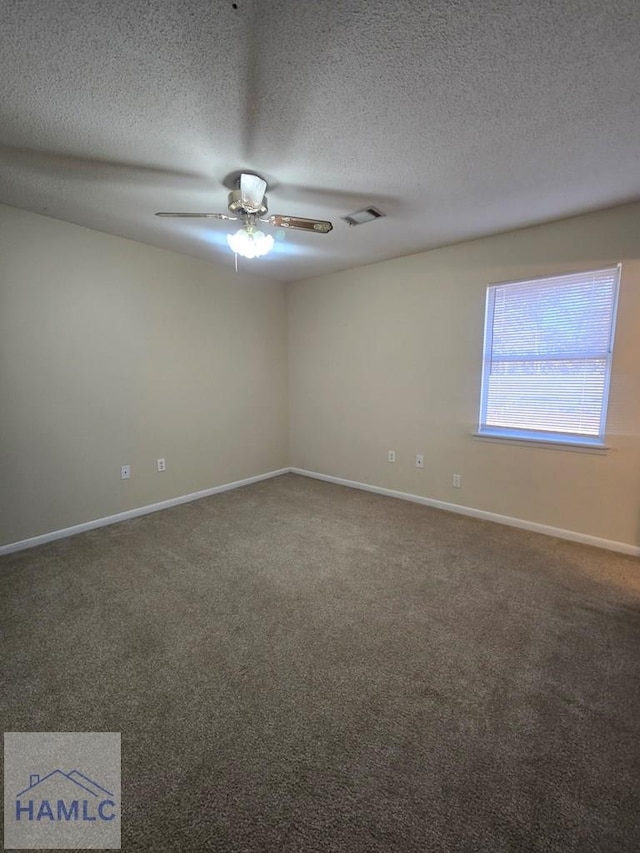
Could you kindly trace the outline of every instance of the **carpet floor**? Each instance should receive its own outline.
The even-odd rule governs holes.
[[[636,559],[297,476],[287,475],[0,559],[0,626],[3,656],[0,712],[5,731],[121,731],[124,851],[214,851],[254,853],[487,851],[634,852],[640,850],[640,563]]]

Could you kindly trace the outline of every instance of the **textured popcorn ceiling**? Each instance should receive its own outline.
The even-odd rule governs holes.
[[[0,202],[231,265],[234,259],[225,243],[226,222],[157,219],[156,210],[226,211],[225,175],[245,167],[268,178],[270,212],[332,219],[335,227],[330,235],[288,232],[271,256],[242,264],[255,272],[289,281],[640,198],[640,2],[633,0],[292,0],[4,0],[0,8]],[[339,217],[372,203],[388,217],[351,229]]]

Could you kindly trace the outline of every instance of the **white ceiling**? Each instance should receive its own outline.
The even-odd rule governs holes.
[[[0,8],[0,202],[233,266],[225,240],[228,222],[157,219],[155,210],[226,211],[225,175],[244,167],[269,180],[269,212],[332,219],[335,229],[328,235],[288,232],[269,257],[242,262],[247,270],[283,280],[294,280],[640,198],[640,2],[633,0],[236,0],[4,0]],[[388,217],[351,229],[340,217],[372,203]]]

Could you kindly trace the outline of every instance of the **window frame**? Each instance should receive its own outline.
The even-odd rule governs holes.
[[[499,440],[524,444],[535,444],[563,446],[567,449],[606,450],[606,430],[616,327],[622,267],[621,262],[596,269],[540,276],[517,280],[512,280],[490,284],[486,287],[483,350],[481,372],[480,405],[478,427],[474,435],[478,438]],[[493,350],[493,328],[495,312],[493,308],[497,288],[539,282],[544,283],[582,275],[586,277],[615,269],[615,282],[612,303],[612,313],[600,415],[599,431],[597,436],[566,432],[539,429],[491,426],[486,423],[489,395],[489,381]],[[572,361],[559,355],[556,359]],[[551,360],[553,356],[546,356]]]

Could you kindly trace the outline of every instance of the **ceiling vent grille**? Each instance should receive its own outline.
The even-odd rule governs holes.
[[[360,210],[341,218],[350,226],[361,225],[374,220],[386,216],[383,212],[372,206]]]

